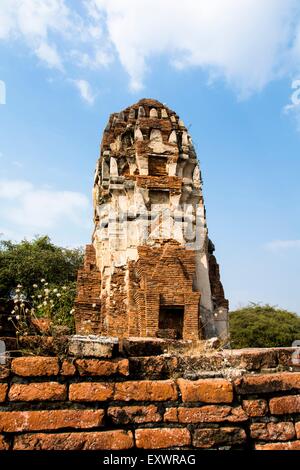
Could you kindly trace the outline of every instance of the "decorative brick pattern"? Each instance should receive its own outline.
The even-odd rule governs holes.
[[[158,101],[150,99],[143,99],[119,113],[112,114],[104,131],[95,173],[93,193],[94,213],[94,229],[91,244],[86,246],[84,266],[78,274],[75,314],[76,330],[78,334],[96,334],[121,338],[133,337],[161,337],[175,339],[197,340],[214,336],[226,337],[228,330],[228,305],[220,279],[219,267],[214,254],[214,246],[208,238],[201,175],[196,153],[187,129],[176,113]],[[198,235],[202,230],[206,240],[199,242]],[[112,214],[117,206],[118,210],[114,219],[108,213]],[[202,324],[202,309],[206,321]],[[201,273],[195,266],[202,266]],[[200,210],[204,217],[199,217]]]

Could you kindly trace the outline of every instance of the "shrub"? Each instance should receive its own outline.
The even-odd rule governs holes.
[[[300,318],[295,313],[280,309],[274,306],[251,303],[248,306],[229,313],[230,335],[230,343],[232,348],[263,347],[287,347],[292,346],[293,341],[300,340]]]

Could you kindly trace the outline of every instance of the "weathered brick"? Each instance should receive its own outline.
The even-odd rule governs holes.
[[[167,422],[194,423],[217,422],[222,422],[226,421],[231,422],[242,422],[247,420],[248,418],[246,414],[240,406],[233,408],[229,406],[206,406],[194,408],[187,408],[183,407],[175,408],[168,408],[163,419]]]
[[[0,412],[0,432],[16,432],[31,431],[50,430],[68,428],[88,429],[102,425],[104,414],[104,410],[90,410],[69,409],[65,410],[17,411]]]
[[[146,357],[130,357],[129,362],[130,375],[136,376],[140,379],[144,378],[149,379],[166,379],[172,377],[175,371],[176,371],[178,359],[175,357],[153,356]]]
[[[263,416],[267,413],[268,409],[268,405],[266,400],[262,399],[256,399],[252,400],[243,400],[243,408],[249,417],[258,417]]]
[[[193,446],[200,448],[211,448],[209,447],[228,445],[230,446],[243,444],[246,440],[246,434],[244,430],[240,428],[236,427],[226,427],[222,428],[209,428],[195,429],[193,437]]]
[[[188,446],[191,441],[189,430],[185,428],[161,428],[159,429],[138,429],[135,431],[136,443],[137,448],[150,449],[159,449],[166,448]]]
[[[14,373],[21,376],[48,376],[57,375],[59,371],[59,366],[58,359],[54,357],[42,357],[34,356],[32,357],[22,357],[13,359],[11,368]]]
[[[269,443],[265,444],[256,444],[255,447],[256,450],[280,450],[278,451],[285,450],[300,450],[300,440],[296,440],[298,441],[286,442]]]
[[[79,359],[75,361],[80,375],[85,376],[108,376],[118,374],[126,377],[129,373],[129,364],[128,359],[112,360],[112,361],[93,359]]]
[[[50,401],[57,400],[64,400],[66,397],[66,387],[64,384],[60,384],[56,382],[44,382],[40,383],[20,384],[12,384],[9,391],[9,399],[12,401],[27,401],[50,400]]]
[[[300,439],[300,421],[299,421],[295,423],[295,427],[297,438]]]
[[[193,381],[183,379],[179,379],[178,382],[182,396],[183,402],[195,402],[218,403],[231,403],[233,399],[233,391],[232,384],[228,380],[224,379],[201,379]]]
[[[114,407],[108,407],[108,414],[114,423],[119,424],[138,423],[142,423],[157,422],[161,421],[161,417],[158,412],[157,407],[153,405],[147,406],[136,406]]]
[[[60,371],[60,374],[64,376],[74,376],[76,373],[76,368],[73,362],[68,360],[64,360],[62,363]]]
[[[128,449],[133,447],[133,436],[131,431],[115,430],[114,431],[92,432],[63,433],[53,434],[38,433],[15,436],[13,449],[16,450],[121,450]]]
[[[274,423],[254,423],[250,425],[251,437],[254,439],[269,441],[287,441],[295,437],[295,429],[293,423],[289,422]]]
[[[9,366],[5,365],[0,365],[0,379],[4,379],[8,377],[10,373],[10,369]]]
[[[269,406],[271,414],[279,415],[284,414],[300,413],[300,395],[290,395],[292,396],[287,396],[272,398],[269,403]]]
[[[9,450],[9,444],[6,438],[2,435],[0,435],[0,451],[7,450]]]
[[[146,381],[132,381],[116,383],[115,386],[115,390],[114,399],[117,400],[128,401],[132,400],[139,401],[158,401],[177,400],[177,392],[175,383],[171,380],[159,381]]]
[[[0,402],[4,402],[5,401],[8,387],[8,385],[4,383],[0,383]]]
[[[244,349],[228,350],[224,350],[222,354],[226,358],[227,362],[231,367],[240,368],[248,370],[255,370],[259,371],[263,368],[272,368],[276,367],[277,363],[277,357],[275,349],[265,348],[246,348]]]
[[[234,384],[236,389],[237,393],[244,394],[270,393],[279,391],[296,390],[300,390],[300,373],[292,372],[284,372],[280,373],[272,374],[250,375],[246,375],[241,378],[237,379]]]
[[[113,397],[114,385],[109,383],[85,382],[80,383],[75,383],[70,385],[69,390],[69,399],[72,401],[79,401],[83,402],[88,401],[105,401]]]

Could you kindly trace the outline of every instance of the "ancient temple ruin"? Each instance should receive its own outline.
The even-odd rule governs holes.
[[[227,335],[228,302],[225,297],[214,252],[214,246],[208,237],[200,168],[191,138],[184,124],[174,111],[156,100],[144,99],[118,113],[112,114],[104,131],[99,159],[96,167],[93,192],[94,214],[94,230],[91,244],[86,247],[84,267],[79,271],[75,309],[76,331],[80,335],[93,334],[123,338],[130,337],[157,337],[175,339],[195,340]]]

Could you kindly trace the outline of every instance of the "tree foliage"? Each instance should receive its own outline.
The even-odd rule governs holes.
[[[263,305],[251,303],[244,308],[231,312],[229,316],[231,343],[231,348],[264,347],[287,347],[292,346],[293,341],[300,340],[300,317],[294,313],[269,305]]]
[[[13,242],[8,240],[0,242],[0,298],[8,298],[12,296],[17,285],[21,283],[23,291],[28,299],[33,293],[34,289],[33,285],[42,279],[46,279],[48,283],[59,286],[69,282],[74,282],[77,276],[77,272],[83,261],[83,250],[79,248],[72,249],[59,247],[53,244],[48,236],[40,236],[30,241],[24,240],[18,243]]]

